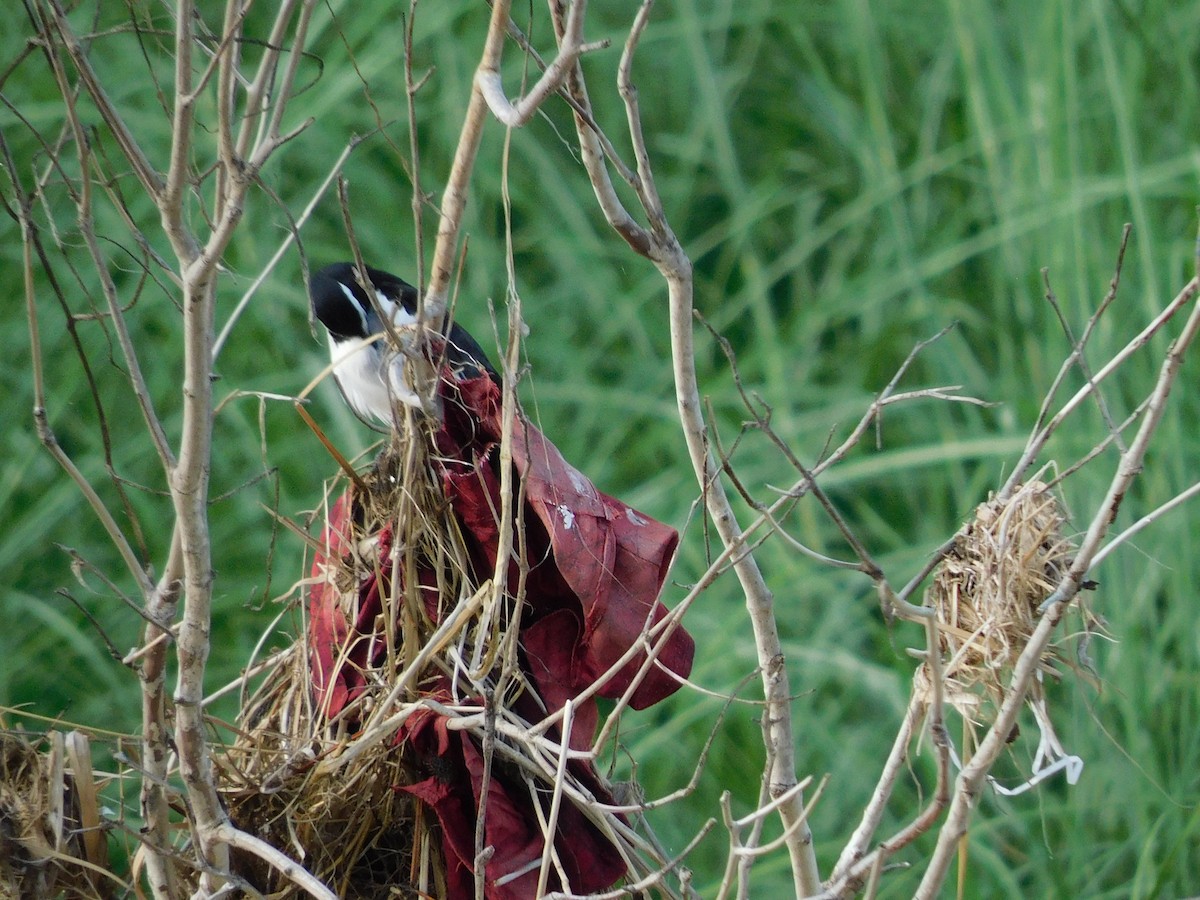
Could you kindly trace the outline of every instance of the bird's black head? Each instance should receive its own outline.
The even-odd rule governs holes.
[[[335,339],[366,338],[382,329],[368,295],[355,276],[354,263],[342,262],[327,266],[312,275],[309,282],[309,293],[314,314]],[[366,273],[372,286],[391,301],[412,314],[416,310],[417,292],[414,287],[396,276],[368,266]]]

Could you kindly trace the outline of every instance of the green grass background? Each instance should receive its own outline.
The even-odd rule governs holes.
[[[915,343],[954,321],[959,327],[923,354],[904,386],[956,385],[1000,405],[986,410],[926,401],[888,411],[878,447],[868,440],[824,482],[842,511],[899,585],[1007,474],[1068,344],[1042,294],[1043,265],[1077,334],[1108,286],[1123,222],[1134,226],[1120,297],[1099,329],[1089,358],[1099,365],[1191,276],[1197,204],[1200,4],[1163,2],[787,2],[783,0],[661,0],[634,70],[665,210],[696,265],[696,306],[734,345],[743,381],[773,407],[776,430],[810,463],[849,429]],[[1100,567],[1095,602],[1115,640],[1095,647],[1101,690],[1070,675],[1049,694],[1061,738],[1087,765],[1076,787],[1055,779],[1018,799],[982,798],[972,828],[964,892],[971,897],[1177,897],[1200,891],[1200,657],[1193,506],[1167,516]],[[605,490],[686,531],[666,600],[672,604],[705,566],[705,531],[690,512],[697,495],[674,414],[663,281],[606,229],[570,145],[570,117],[555,104],[513,138],[509,164],[514,264],[528,327],[525,407],[574,464]],[[90,510],[35,438],[17,226],[0,218],[0,256],[7,312],[0,321],[0,702],[69,721],[128,732],[137,728],[136,684],[61,592],[87,606],[122,653],[136,644],[139,620],[96,578],[74,580],[67,546],[131,589]],[[919,635],[907,624],[887,629],[865,578],[823,568],[774,541],[759,556],[775,594],[790,672],[800,773],[831,777],[812,824],[826,875],[872,787],[905,704]],[[212,518],[217,576],[210,686],[233,679],[304,571],[301,541],[277,529],[267,508],[301,519],[336,468],[288,405],[233,399],[216,422]],[[316,119],[263,173],[279,203],[296,216],[347,141],[376,128],[375,105],[392,141],[406,147],[400,4],[332,2],[318,12],[291,120]],[[92,402],[60,311],[40,279],[39,312],[48,363],[49,417],[61,443],[111,503],[119,499],[107,468],[123,480],[147,560],[162,562],[171,513],[114,344],[95,321],[78,325],[110,424],[111,462],[106,462]],[[309,334],[298,254],[292,250],[258,294],[218,362],[217,397],[238,390],[296,393],[323,364],[324,347]],[[449,164],[487,12],[483,4],[426,4],[419,8],[416,69],[435,68],[419,99],[423,184],[436,190]],[[160,7],[136,4],[140,44],[120,6],[105,3],[91,57],[150,158],[164,166],[168,123],[155,89],[170,85]],[[409,184],[396,151],[377,133],[357,148],[346,167],[358,237],[368,262],[410,276],[414,270]],[[651,820],[668,849],[679,850],[731,791],[735,815],[752,810],[761,768],[756,707],[736,704],[723,722],[697,791]],[[488,299],[502,312],[505,290],[501,127],[490,123],[473,180],[460,320],[492,347]],[[681,787],[722,706],[719,700],[687,691],[624,722],[623,737],[649,797]],[[1118,527],[1174,496],[1200,473],[1195,361],[1189,360]],[[730,691],[756,664],[736,582],[723,578],[686,619],[699,645],[694,680],[714,692]],[[56,135],[63,112],[42,58],[34,51],[5,77],[0,120],[25,184],[46,164],[28,126]],[[170,291],[150,288],[128,314],[167,432],[177,435],[182,327]],[[285,236],[287,218],[274,199],[256,193],[224,262],[219,323]],[[59,228],[58,270],[77,312],[87,312],[91,284],[63,190],[55,190],[38,216]],[[705,333],[698,339],[701,382],[727,442],[744,419],[724,356]],[[734,460],[744,482],[763,500],[794,476],[763,438],[748,435]],[[1120,419],[1149,389],[1168,338],[1160,336],[1112,382],[1106,394]],[[348,256],[336,198],[327,195],[301,237],[313,265]],[[881,836],[911,817],[933,785],[926,743],[903,779]],[[587,59],[599,119],[618,138],[623,120],[614,85],[616,49]],[[1083,529],[1117,461],[1110,451],[1069,481],[1066,495]],[[324,385],[312,412],[347,449],[362,449],[372,440]],[[108,209],[101,210],[106,253],[124,291],[135,285],[134,242]],[[1045,457],[1068,465],[1104,432],[1090,406],[1062,432]],[[797,539],[836,556],[847,552],[815,505],[803,505],[787,524]],[[711,896],[726,854],[719,828],[689,859],[699,891]],[[925,840],[897,857],[914,868],[886,874],[882,896],[910,896],[931,843]],[[594,2],[587,37],[621,39],[629,4]],[[791,882],[778,854],[754,868],[754,896],[783,896]],[[27,24],[17,15],[0,32],[0,70],[26,50]],[[155,248],[168,250],[130,176],[119,181]],[[1032,746],[1020,741],[997,772],[1014,781]],[[508,47],[506,80],[516,86],[523,61]],[[112,138],[99,129],[93,140],[116,161]],[[86,31],[95,9],[85,6],[72,19]],[[534,42],[547,44],[540,6]],[[200,4],[215,27],[217,4]],[[261,35],[265,5],[250,20]]]

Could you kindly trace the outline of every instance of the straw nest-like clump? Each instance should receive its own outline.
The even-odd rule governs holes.
[[[0,731],[0,896],[17,900],[62,896],[82,898],[102,898],[110,895],[103,873],[107,870],[107,843],[99,827],[99,810],[88,739],[79,732],[49,734],[40,748],[18,732]]]
[[[1062,529],[1067,518],[1057,498],[1044,482],[1033,480],[1018,488],[1006,502],[993,498],[977,507],[974,520],[965,527],[954,546],[937,569],[927,602],[935,609],[940,635],[946,698],[969,720],[977,714],[982,694],[998,705],[1003,702],[1007,681],[1016,662],[1037,626],[1040,606],[1055,589],[1071,564],[1074,546]],[[1051,653],[1043,661],[1043,671],[1050,671]]]
[[[361,586],[374,575],[381,607],[354,649],[335,661],[339,671],[352,671],[355,685],[346,704],[334,714],[317,706],[312,658],[303,638],[278,658],[259,690],[242,705],[237,740],[217,757],[222,792],[235,825],[281,849],[343,898],[388,898],[403,895],[444,895],[444,882],[432,817],[399,788],[429,776],[393,738],[395,730],[374,727],[414,701],[424,680],[452,667],[445,653],[428,653],[428,664],[397,693],[397,676],[416,658],[436,628],[415,586],[434,573],[438,597],[451,604],[474,591],[464,547],[428,456],[432,443],[419,424],[406,434],[396,435],[353,493],[353,505],[343,524],[350,530],[342,552],[329,553],[311,580],[333,593],[341,614],[353,629],[367,600]],[[240,853],[235,868],[260,890],[276,899],[304,894],[262,862]],[[387,529],[399,563],[395,567],[379,536]]]
[[[253,714],[234,744],[217,758],[222,792],[235,825],[293,857],[343,898],[389,898],[392,886],[411,884],[414,832],[412,802],[395,788],[413,780],[403,758],[384,741],[346,766],[338,763],[355,742],[347,737],[337,738],[337,726],[322,720],[311,704],[309,666],[302,644],[295,645],[279,663],[247,711]],[[234,859],[234,870],[261,891],[275,898],[305,895],[258,858],[239,852]]]

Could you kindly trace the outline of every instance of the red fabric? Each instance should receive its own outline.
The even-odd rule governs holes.
[[[667,613],[657,599],[677,545],[678,533],[598,491],[529,423],[518,416],[513,442],[513,462],[526,494],[522,513],[530,565],[520,629],[523,669],[541,701],[523,697],[526,719],[540,719],[539,708],[553,713],[595,681]],[[390,567],[383,564],[383,586],[372,572],[351,591],[333,584],[329,562],[343,559],[350,549],[353,500],[349,491],[335,503],[313,565],[309,633],[315,699],[328,716],[337,715],[366,685],[361,669],[376,664],[383,649],[375,628]],[[466,540],[479,580],[490,577],[496,566],[500,501],[499,453],[502,399],[499,388],[486,376],[460,381],[447,376],[442,385],[444,418],[436,439],[443,487]],[[475,819],[482,782],[482,752],[467,732],[448,729],[443,716],[424,710],[413,715],[396,737],[429,762],[436,775],[403,789],[423,799],[439,818],[449,873],[451,899],[472,897]],[[503,899],[531,896],[538,871],[497,887],[494,882],[542,855],[542,835],[525,782],[497,767],[488,794],[486,842],[497,849],[487,868],[488,896]],[[570,802],[562,804],[555,846],[575,892],[605,889],[625,872],[621,857]],[[690,673],[695,644],[684,629],[678,627],[657,656],[660,664],[683,678]],[[679,683],[657,667],[650,667],[631,696],[631,706],[642,709],[674,693]],[[591,699],[576,706],[570,745],[588,747],[599,717]],[[600,686],[601,696],[618,697],[630,686],[646,656],[641,652]],[[573,763],[573,773],[601,797],[606,794],[591,769]],[[390,560],[391,534],[380,533],[380,560]],[[432,592],[436,581],[432,572],[418,570],[419,581]],[[426,605],[434,619],[438,614],[436,594],[429,593]],[[508,584],[517,585],[517,566],[512,563]],[[434,691],[449,698],[448,684]]]
[[[348,491],[336,501],[328,517],[318,550],[315,555],[311,575],[315,582],[310,589],[308,635],[313,685],[318,706],[328,718],[344,708],[349,698],[350,683],[355,675],[346,667],[338,664],[338,656],[348,644],[350,624],[340,602],[340,596],[329,568],[348,554],[351,497]],[[368,589],[376,589],[373,582]],[[356,633],[360,622],[356,621]]]
[[[678,543],[677,531],[598,491],[534,426],[518,417],[513,438],[513,461],[525,485],[525,524],[531,570],[527,596],[533,614],[523,618],[522,644],[529,658],[531,672],[540,690],[574,696],[604,673],[640,637],[647,626],[663,619],[667,610],[656,602]],[[501,390],[488,378],[482,377],[458,384],[460,403],[445,402],[445,421],[436,438],[441,451],[456,462],[443,470],[447,492],[484,571],[494,572],[498,532],[494,511],[500,508],[499,475],[496,464],[502,430]],[[652,667],[632,696],[630,705],[641,710],[674,692],[679,684],[662,670]],[[665,667],[684,677],[689,674],[695,645],[684,629],[677,629],[657,658]],[[600,695],[617,698],[629,686],[643,658],[635,658],[605,683]],[[515,565],[508,583],[516,584]]]
[[[438,775],[400,789],[423,800],[435,812],[442,829],[448,898],[474,898],[475,818],[480,805],[484,772],[484,758],[480,748],[466,732],[447,728],[447,718],[424,708],[411,715],[399,732],[397,742],[404,742],[424,756],[437,758]],[[496,900],[524,900],[535,895],[544,843],[541,829],[527,783],[504,764],[501,756],[495,755],[487,791],[484,845],[496,848],[485,868],[486,897]],[[605,889],[626,873],[623,858],[569,799],[560,804],[554,842],[555,850],[573,892],[590,893]],[[571,771],[604,803],[612,800],[590,768],[572,762]],[[542,788],[539,792],[543,815],[548,816],[552,797]],[[552,864],[548,884],[550,890],[564,889]],[[501,884],[496,883],[521,870],[522,874]],[[450,699],[447,687],[443,699]]]

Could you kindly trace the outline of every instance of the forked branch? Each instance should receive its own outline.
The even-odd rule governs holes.
[[[726,549],[743,547],[744,536],[720,478],[720,468],[711,451],[696,378],[693,326],[693,290],[691,262],[666,219],[653,176],[653,168],[643,132],[632,71],[638,43],[648,23],[653,3],[647,0],[638,9],[623,49],[617,81],[626,109],[628,134],[635,154],[637,178],[628,177],[648,225],[640,226],[617,196],[607,172],[603,148],[613,146],[601,134],[588,100],[582,68],[577,63],[570,72],[567,87],[576,106],[575,125],[586,169],[606,219],[634,250],[653,262],[667,283],[674,378],[678,411],[688,451],[707,511]],[[751,551],[736,554],[733,567],[742,588],[754,633],[764,692],[763,738],[766,752],[764,782],[782,820],[797,896],[813,896],[821,887],[811,834],[805,818],[803,793],[797,786],[788,672],[774,612],[774,599]],[[561,1],[554,4],[556,37],[568,33]]]

